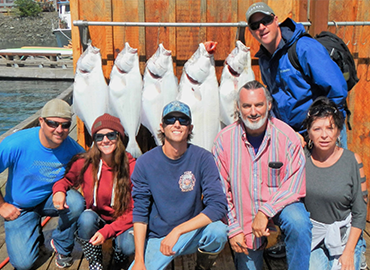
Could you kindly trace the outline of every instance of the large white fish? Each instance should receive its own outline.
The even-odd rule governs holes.
[[[96,118],[107,112],[108,92],[108,87],[103,74],[101,54],[99,49],[90,45],[80,57],[77,63],[73,91],[73,107],[76,114],[84,123],[89,133],[91,134],[91,127]]]
[[[118,55],[116,59],[110,75],[109,92],[109,108],[112,115],[114,115],[120,119],[122,124],[129,139],[126,149],[133,157],[138,158],[142,153],[136,140],[136,136],[140,127],[141,100],[142,98],[142,77],[140,73],[139,62],[137,51],[137,49],[131,48],[127,41],[123,50]]]
[[[215,64],[213,54],[216,48],[217,42],[210,41],[208,42],[199,44],[199,46],[197,50],[189,60],[185,63],[179,86],[179,93],[178,100],[179,100],[185,103],[191,108],[192,116],[192,122],[194,126],[193,131],[193,138],[191,142],[196,145],[200,146],[210,151],[213,145],[213,141],[220,129],[219,108],[219,99],[218,84],[215,69]]]
[[[236,105],[235,98],[238,91],[244,84],[255,79],[251,64],[250,48],[245,46],[241,41],[236,41],[236,46],[226,59],[225,62],[221,78],[221,81],[219,89],[220,95],[220,118],[224,125],[228,125],[232,124],[235,120],[234,115],[236,109]]]
[[[164,106],[170,102],[176,99],[178,92],[178,82],[173,70],[173,63],[170,50],[166,50],[161,43],[156,52],[147,62],[143,79],[144,85],[143,85],[141,122],[152,134],[157,145],[161,145],[162,143],[157,135],[161,121],[161,115]]]

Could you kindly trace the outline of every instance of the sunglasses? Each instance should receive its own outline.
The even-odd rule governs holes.
[[[180,125],[187,126],[189,126],[191,122],[191,121],[188,117],[178,116],[168,116],[163,119],[164,124],[168,125],[172,125],[175,124],[176,121],[179,121]]]
[[[320,115],[333,115],[337,113],[337,109],[331,106],[330,107],[324,106],[326,107],[317,107],[310,110],[309,111],[307,114],[308,118],[309,117],[313,116],[312,117]]]
[[[258,29],[259,29],[261,23],[262,24],[265,26],[269,25],[273,22],[274,18],[275,17],[271,15],[267,15],[269,16],[266,16],[260,20],[255,22],[253,22],[249,24],[248,25],[250,29],[254,31]]]
[[[43,118],[45,122],[47,125],[48,126],[52,128],[58,128],[59,126],[59,124],[62,128],[63,129],[69,129],[71,125],[71,121],[67,122],[63,122],[63,123],[55,121],[49,120],[45,118]]]
[[[116,131],[112,131],[114,132],[110,132],[105,134],[100,134],[98,133],[94,134],[94,141],[98,142],[103,141],[103,140],[105,136],[109,139],[107,140],[113,141],[111,140],[116,140],[118,136],[118,132]]]

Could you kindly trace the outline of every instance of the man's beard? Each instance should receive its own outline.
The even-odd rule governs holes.
[[[247,117],[245,120],[241,114],[241,118],[246,128],[250,129],[251,130],[257,130],[259,129],[264,125],[267,120],[268,116],[268,112],[266,112],[266,113],[262,118],[261,115],[258,115],[254,117]],[[261,117],[259,121],[255,122],[252,122],[248,121],[248,118],[252,119],[255,118],[259,118],[257,117]]]

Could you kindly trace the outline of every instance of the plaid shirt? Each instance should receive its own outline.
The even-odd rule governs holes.
[[[228,234],[229,238],[243,232],[245,236],[247,246],[251,249],[256,249],[261,246],[262,242],[261,238],[256,238],[252,233],[252,222],[259,210],[271,219],[288,204],[298,201],[305,196],[305,157],[300,140],[294,131],[286,124],[276,118],[270,117],[263,140],[256,154],[247,139],[244,126],[238,121],[224,128],[216,137],[212,151],[219,169],[223,186],[228,202]],[[284,163],[280,169],[269,168],[269,163],[278,161]]]

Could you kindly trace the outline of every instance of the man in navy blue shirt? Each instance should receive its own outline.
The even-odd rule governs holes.
[[[188,143],[192,135],[191,114],[190,109],[185,103],[174,101],[164,107],[160,127],[160,134],[163,144],[142,155],[137,161],[132,177],[134,206],[133,215],[135,246],[135,260],[130,269],[146,269],[150,270],[163,269],[177,256],[197,252],[197,269],[210,269],[219,253],[223,248],[227,240],[226,225],[220,221],[227,214],[226,198],[223,192],[218,171],[211,153],[204,149]]]

